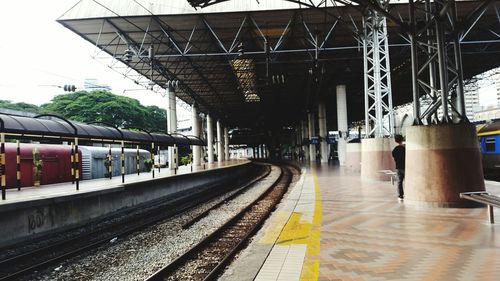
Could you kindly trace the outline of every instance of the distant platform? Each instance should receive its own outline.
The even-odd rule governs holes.
[[[196,167],[186,166],[180,167],[175,174],[174,170],[165,169],[155,170],[155,179],[152,178],[152,173],[131,174],[126,176],[123,184],[121,176],[108,179],[85,180],[80,182],[79,190],[76,190],[76,185],[71,183],[65,183],[24,188],[19,191],[15,189],[8,190],[6,200],[0,201],[0,246],[4,246],[71,228],[83,225],[97,219],[102,219],[120,212],[127,212],[132,208],[138,208],[156,203],[165,202],[188,194],[209,190],[215,186],[237,182],[259,168],[248,160],[231,160],[220,163]]]

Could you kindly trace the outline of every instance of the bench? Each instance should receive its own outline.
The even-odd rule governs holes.
[[[483,191],[479,192],[470,192],[460,193],[460,198],[462,198],[481,203],[486,204],[488,208],[488,215],[490,223],[493,224],[494,222],[494,217],[493,206],[498,207],[500,207],[500,197],[498,196],[492,195],[487,192]]]
[[[394,185],[395,178],[396,180],[397,178],[397,172],[392,170],[380,170],[382,171],[378,171],[386,175],[389,175],[391,180],[391,184]]]

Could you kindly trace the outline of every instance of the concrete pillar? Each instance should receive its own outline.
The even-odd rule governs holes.
[[[315,130],[314,129],[314,124],[313,113],[308,113],[308,136],[310,141],[311,139],[314,135]],[[315,144],[309,144],[309,156],[310,162],[312,162],[316,161],[316,153]]]
[[[176,104],[176,99],[175,88],[173,83],[169,82],[167,88],[168,103],[167,112],[167,116],[168,120],[167,125],[167,130],[168,134],[177,132],[177,127]],[[169,167],[171,170],[178,167],[178,162],[177,147],[170,146],[168,149]]]
[[[192,109],[192,125],[193,135],[197,137],[200,137],[200,121],[199,119],[197,110],[196,105],[193,105],[191,109]],[[198,166],[200,165],[201,157],[201,147],[199,146],[194,145],[192,150],[193,154],[193,164],[194,166]]]
[[[318,117],[319,135],[321,139],[320,146],[321,159],[320,162],[323,163],[328,163],[328,149],[327,140],[326,140],[328,132],[327,132],[326,111],[326,107],[324,103],[319,103],[318,106]]]
[[[405,193],[405,203],[422,204],[443,207],[465,207],[471,203],[459,198],[459,193],[481,191],[485,190],[482,166],[475,126],[471,124],[442,124],[426,126],[411,126],[406,129],[406,160],[404,189]]]
[[[217,133],[217,142],[216,140],[217,146],[217,158],[219,163],[223,161],[224,161],[223,141],[223,132],[222,125],[219,119],[216,123]]]
[[[213,121],[211,116],[209,115],[207,115],[207,141],[208,159],[208,163],[210,164],[214,163],[214,142],[213,125]]]
[[[395,164],[392,155],[392,149],[397,145],[392,138],[370,138],[368,139],[362,139],[361,148],[362,148],[361,161],[361,176],[363,179],[380,180],[390,180],[390,176],[380,171],[387,170],[395,170]]]
[[[224,145],[225,159],[228,160],[230,159],[229,147],[229,143],[228,128],[226,127],[224,127]]]
[[[361,143],[347,143],[346,145],[346,149],[345,166],[354,172],[360,172],[361,170]]]
[[[304,121],[301,121],[302,130],[302,134],[303,138],[308,140],[309,138],[308,130],[307,125],[307,121],[303,120]],[[301,145],[304,152],[305,160],[309,160],[309,148],[307,144]]]
[[[346,146],[347,142],[346,139],[348,132],[347,110],[346,101],[346,85],[337,85],[336,89],[337,109],[338,130],[341,132],[342,136],[338,141],[337,146],[337,150],[339,162],[339,165],[343,166],[346,165]],[[353,159],[354,162],[358,160]]]

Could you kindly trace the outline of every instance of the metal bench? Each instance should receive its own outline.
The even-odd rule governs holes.
[[[481,203],[486,204],[488,208],[488,214],[490,223],[493,224],[494,222],[494,217],[493,206],[498,207],[500,207],[500,197],[498,196],[492,195],[487,192],[482,191],[480,192],[470,192],[460,193],[460,198],[462,198]]]
[[[397,172],[392,170],[381,170],[380,172],[390,176],[392,186],[393,185],[394,185],[395,178],[396,180],[397,178]]]

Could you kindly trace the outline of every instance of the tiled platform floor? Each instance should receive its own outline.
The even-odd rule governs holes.
[[[80,193],[89,192],[107,189],[116,188],[122,186],[122,180],[121,176],[115,176],[111,179],[104,179],[84,180],[80,181],[79,190],[77,192],[75,184],[67,183],[63,183],[47,185],[43,185],[38,187],[23,187],[20,192],[16,189],[7,189],[6,196],[6,200],[0,200],[0,205],[13,203],[23,201],[35,200],[38,199],[65,196]],[[240,160],[232,160],[224,161],[220,163],[216,162],[212,164],[207,164],[193,168],[193,172],[200,172],[204,170],[213,169],[248,163],[248,160],[244,159]],[[125,176],[125,184],[149,180],[152,180],[152,174],[144,172],[139,175],[135,174],[129,174]],[[167,168],[161,168],[159,173],[156,167],[155,172],[155,179],[174,176],[174,171]],[[176,173],[177,175],[191,173],[191,166],[180,166]]]
[[[263,265],[257,279],[262,280],[461,280],[500,280],[500,223],[491,226],[487,219],[486,208],[474,208],[470,209],[448,208],[414,207],[396,200],[396,186],[387,182],[363,181],[358,174],[350,173],[335,166],[324,166],[308,170],[303,185],[299,186],[301,195],[295,198],[295,208],[288,219],[286,225],[276,241],[267,261]],[[302,259],[295,254],[288,266],[285,258],[279,259],[280,253],[288,253],[299,245],[306,245],[307,249],[299,252],[304,253],[300,277],[297,270],[295,261]],[[487,190],[495,194],[500,194],[500,184],[487,181]],[[269,263],[280,264],[274,272],[270,270]],[[500,218],[500,212],[496,208],[495,215]]]

